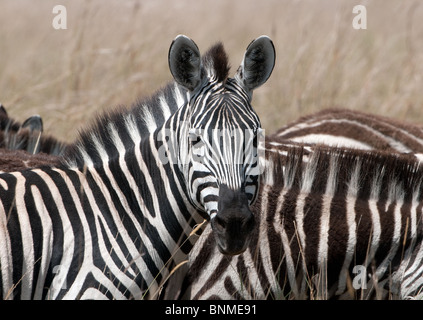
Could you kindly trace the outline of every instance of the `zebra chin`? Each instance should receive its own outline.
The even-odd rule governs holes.
[[[211,220],[211,224],[219,251],[223,254],[228,255],[235,255],[243,253],[246,249],[252,237],[255,221],[254,216],[249,207],[248,198],[246,194],[239,190],[232,190],[225,185],[220,185],[219,192],[218,212],[215,217]]]

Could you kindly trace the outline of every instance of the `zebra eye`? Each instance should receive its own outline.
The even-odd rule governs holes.
[[[189,135],[189,140],[193,149],[195,153],[199,155],[203,155],[204,151],[202,147],[204,146],[204,142],[203,142],[201,134],[196,130],[190,130]]]
[[[193,145],[194,145],[201,141],[201,137],[198,133],[194,131],[190,131],[188,136],[189,140],[192,144]]]

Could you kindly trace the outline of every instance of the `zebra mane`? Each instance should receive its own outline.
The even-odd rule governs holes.
[[[331,148],[323,146],[290,146],[284,156],[277,152],[267,152],[267,167],[262,176],[262,183],[274,185],[278,184],[285,188],[320,194],[349,194],[354,197],[388,199],[393,200],[412,200],[407,197],[418,197],[414,200],[423,198],[421,191],[423,180],[423,169],[415,158],[406,154],[393,154],[380,151],[368,151],[344,148]]]
[[[229,72],[230,68],[227,55],[221,42],[218,43],[211,47],[205,54],[202,59],[203,66],[205,69],[206,74],[210,77],[214,77],[218,82],[224,82],[228,77]]]
[[[102,156],[98,153],[99,148],[103,149],[110,157],[114,157],[118,155],[116,151],[117,145],[121,145],[127,150],[134,147],[135,144],[162,125],[177,109],[187,101],[186,92],[174,82],[171,82],[151,96],[137,101],[129,108],[121,105],[110,111],[106,111],[98,115],[91,125],[79,132],[79,136],[74,143],[69,146],[64,157],[64,162],[69,166],[77,166],[85,164],[84,155],[89,155],[93,163],[102,163]]]

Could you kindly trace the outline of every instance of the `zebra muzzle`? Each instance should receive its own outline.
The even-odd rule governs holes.
[[[248,246],[250,239],[252,235],[255,223],[254,216],[249,207],[247,195],[239,190],[232,190],[225,185],[221,185],[219,191],[218,214],[210,221],[215,235],[216,242],[221,253],[229,255],[236,255],[245,251]]]

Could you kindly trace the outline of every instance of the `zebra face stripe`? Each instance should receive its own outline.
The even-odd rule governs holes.
[[[198,208],[205,211],[211,219],[219,248],[223,253],[234,254],[242,252],[248,243],[247,235],[251,232],[254,222],[254,218],[249,208],[255,199],[259,188],[259,154],[258,150],[259,140],[264,138],[258,117],[250,105],[249,98],[230,78],[225,85],[217,83],[212,94],[201,95],[191,101],[190,110],[195,110],[191,114],[190,122],[185,123],[187,127],[186,148],[181,156],[185,164],[185,175],[193,203]]]
[[[246,179],[252,180],[250,184],[257,185],[259,172],[258,168],[259,160],[259,155],[257,145],[257,141],[260,137],[257,133],[258,130],[249,130],[245,129],[245,133],[240,129],[227,130],[215,129],[209,134],[190,132],[189,138],[191,145],[191,163],[199,168],[207,168],[206,170],[212,173],[217,179],[218,184],[225,184],[233,190],[241,189],[245,189]],[[250,201],[255,198],[256,190],[246,191]]]
[[[224,91],[219,88],[217,92],[218,98],[212,95],[205,104],[200,97],[194,104],[195,113],[191,119],[198,120],[189,122],[187,152],[188,157],[187,162],[195,168],[193,172],[209,172],[218,185],[224,184],[233,190],[245,190],[246,179],[250,176],[258,176],[259,172],[255,172],[254,168],[257,168],[258,158],[257,148],[260,128],[260,121],[247,100],[241,100],[239,95],[234,94],[231,90]],[[251,200],[255,198],[256,190],[251,187],[247,197]],[[256,183],[257,188],[257,179],[253,179]],[[192,178],[196,179],[195,174]]]

